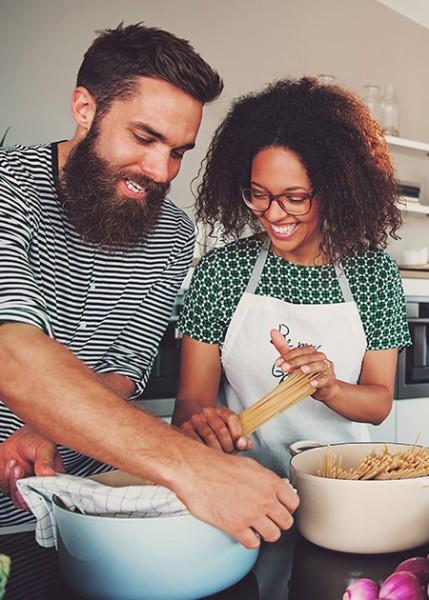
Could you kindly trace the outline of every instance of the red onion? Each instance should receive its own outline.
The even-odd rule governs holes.
[[[425,596],[421,585],[418,578],[412,573],[405,571],[396,571],[385,580],[380,589],[379,600],[425,600]]]
[[[343,596],[343,600],[377,600],[378,598],[379,587],[377,583],[371,579],[367,578],[361,578],[356,580],[348,586]]]
[[[422,557],[413,557],[402,562],[396,567],[395,571],[405,571],[413,573],[419,580],[423,587],[429,580],[429,559]]]

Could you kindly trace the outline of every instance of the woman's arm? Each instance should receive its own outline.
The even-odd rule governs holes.
[[[312,396],[322,401],[333,410],[348,419],[359,422],[365,422],[378,425],[388,416],[392,408],[395,376],[397,363],[398,349],[387,349],[385,350],[372,350],[365,353],[359,382],[356,386],[336,379],[332,390],[325,395],[323,387],[319,388],[320,382],[316,381],[317,393]]]
[[[191,418],[194,413],[201,412],[205,407],[210,408],[215,406],[221,375],[221,368],[219,346],[215,344],[210,344],[197,341],[184,334],[182,341],[181,352],[180,375],[175,408],[172,421],[176,425],[180,425]]]
[[[272,341],[282,357],[278,363],[285,371],[292,372],[299,368],[312,377],[311,382],[316,389],[312,397],[325,403],[328,407],[349,420],[370,423],[376,425],[380,423],[389,415],[392,405],[398,350],[392,349],[367,351],[364,356],[361,373],[358,384],[351,384],[337,379],[335,373],[335,366],[324,353],[316,351],[312,346],[289,349],[286,342],[279,332],[272,330]]]
[[[221,367],[219,347],[217,344],[210,344],[197,341],[185,335],[182,342],[180,377],[175,408],[172,421],[176,425],[185,433],[211,447],[228,452],[233,452],[237,449],[244,450],[251,447],[251,441],[241,435],[241,426],[237,415],[225,407],[215,407],[221,376]]]

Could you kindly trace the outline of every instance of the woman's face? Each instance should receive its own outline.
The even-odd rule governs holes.
[[[319,217],[316,197],[311,202],[311,207],[307,213],[302,215],[294,215],[286,213],[277,201],[272,201],[268,210],[261,216],[256,215],[272,242],[272,250],[278,255],[292,262],[303,265],[312,264],[320,249],[321,236],[319,226]],[[286,193],[298,196],[313,191],[311,183],[305,168],[297,154],[283,147],[271,147],[260,151],[254,158],[252,163],[250,187],[255,191],[276,195]]]

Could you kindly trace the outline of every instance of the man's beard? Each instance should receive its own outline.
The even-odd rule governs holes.
[[[108,162],[98,156],[95,148],[98,135],[98,126],[95,122],[84,140],[75,147],[70,154],[61,173],[59,194],[67,217],[84,240],[95,244],[98,248],[111,251],[126,250],[141,243],[158,220],[163,201],[169,189],[169,185],[157,183],[147,177],[131,173],[115,171]],[[119,195],[116,190],[118,182],[128,177],[148,192],[141,201]]]

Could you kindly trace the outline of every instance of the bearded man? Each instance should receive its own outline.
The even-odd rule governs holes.
[[[183,155],[194,146],[204,104],[218,97],[223,87],[218,75],[186,42],[164,31],[139,24],[104,31],[86,52],[72,96],[72,114],[77,127],[71,140],[40,146],[11,148],[0,152],[0,381],[1,415],[0,478],[4,494],[0,499],[0,519],[3,526],[26,524],[32,520],[15,488],[16,478],[32,474],[48,475],[59,469],[82,477],[116,467],[171,488],[194,515],[226,531],[248,547],[257,547],[260,537],[273,542],[291,523],[298,499],[286,482],[251,460],[214,451],[124,401],[136,399],[144,389],[160,340],[168,323],[174,299],[191,262],[195,232],[190,219],[167,198],[169,184],[179,171]]]

